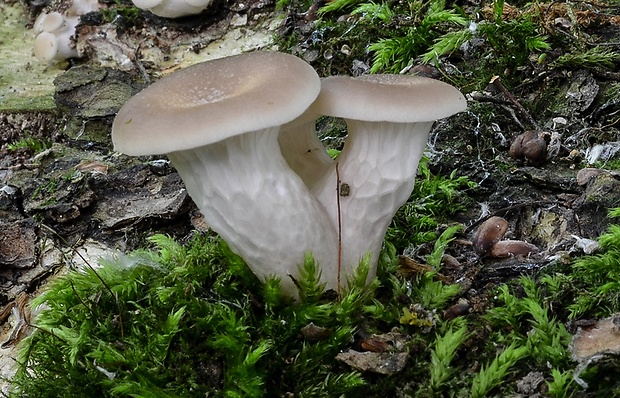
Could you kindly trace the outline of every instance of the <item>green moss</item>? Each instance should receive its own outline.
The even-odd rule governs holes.
[[[0,99],[0,112],[25,112],[23,111],[32,112],[52,112],[57,110],[52,93],[48,95],[45,95],[32,97],[26,96],[14,96],[3,99]]]
[[[17,151],[23,149],[31,151],[35,154],[39,153],[50,147],[50,143],[46,141],[41,139],[35,138],[27,134],[24,135],[24,136],[13,142],[8,144],[6,148],[10,151]]]
[[[584,316],[606,317],[614,313],[620,312],[620,225],[611,225],[606,233],[600,236],[599,241],[601,250],[599,254],[584,257],[576,261],[574,265],[574,272],[571,277],[575,294],[575,302],[568,307],[570,311],[570,317],[574,319]],[[616,208],[609,213],[613,217],[620,217],[620,211]]]
[[[613,226],[600,240],[603,250],[599,255],[583,257],[572,266],[550,266],[540,278],[524,277],[496,289],[493,307],[480,316],[471,314],[447,321],[440,315],[461,294],[461,286],[438,281],[436,272],[421,273],[408,280],[395,273],[398,264],[395,247],[388,243],[381,255],[378,277],[366,286],[368,263],[364,261],[340,298],[325,292],[318,279],[319,268],[309,255],[301,266],[298,303],[281,297],[278,279],[260,283],[245,265],[223,242],[211,236],[197,236],[185,246],[159,234],[150,239],[155,248],[101,261],[101,267],[73,271],[48,285],[43,295],[33,301],[32,306],[46,305],[35,321],[35,331],[21,343],[18,370],[10,397],[175,397],[198,396],[231,397],[296,396],[303,397],[332,397],[362,395],[370,398],[400,395],[422,397],[451,396],[510,396],[516,392],[516,382],[532,371],[543,373],[550,396],[565,397],[580,391],[571,378],[573,367],[568,346],[571,337],[564,325],[568,316],[605,316],[618,311],[620,226]],[[405,369],[395,377],[362,374],[335,360],[336,354],[359,344],[360,336],[390,331],[408,336],[407,349],[412,350]],[[581,376],[591,384],[591,391],[610,396],[620,388],[616,382],[620,367],[607,363],[589,367]],[[459,228],[447,229],[426,260],[440,271],[441,264],[437,261]],[[302,329],[312,323],[323,331],[319,337],[304,335]]]
[[[103,23],[119,23],[119,19],[125,24],[133,24],[139,18],[141,11],[138,7],[134,6],[125,5],[119,0],[115,0],[114,5],[108,8],[100,10],[103,17]]]
[[[562,67],[593,68],[602,68],[613,69],[616,63],[620,62],[620,56],[617,52],[601,47],[595,46],[581,51],[577,51],[562,55],[556,60],[556,64]]]
[[[338,301],[325,301],[316,276],[317,269],[310,257],[303,266],[305,277],[300,280],[300,303],[293,306],[279,294],[278,280],[260,284],[241,261],[222,242],[201,236],[185,248],[163,236],[154,236],[159,252],[142,252],[103,261],[101,268],[72,272],[53,283],[32,305],[45,303],[47,307],[37,319],[35,332],[23,342],[19,362],[22,366],[16,376],[14,396],[26,397],[185,396],[264,396],[266,392],[284,394],[289,391],[302,396],[328,396],[351,391],[365,383],[358,373],[339,367],[334,361],[335,355],[348,344],[362,317],[377,284],[365,285],[367,267],[362,266],[360,276],[352,282],[353,288]],[[300,329],[311,322],[329,330],[329,336],[322,341],[309,342],[299,337]]]
[[[420,164],[418,174],[413,191],[407,203],[401,207],[393,219],[387,233],[386,239],[395,245],[399,251],[403,251],[408,246],[436,240],[438,236],[436,230],[440,222],[449,216],[465,209],[465,190],[475,188],[476,184],[465,177],[457,177],[455,170],[447,176],[441,175],[435,175],[429,170],[428,160],[423,158]]]

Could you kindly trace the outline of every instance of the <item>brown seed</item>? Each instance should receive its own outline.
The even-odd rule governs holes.
[[[385,341],[381,339],[375,337],[371,337],[361,341],[361,346],[364,350],[372,352],[384,352],[388,350],[389,344]]]
[[[458,303],[454,305],[453,305],[446,310],[443,315],[444,320],[448,320],[456,318],[456,317],[464,315],[468,313],[471,307],[469,303],[467,302],[461,302],[463,303]]]
[[[518,135],[513,142],[508,152],[509,156],[519,159],[523,158],[527,159],[530,164],[537,166],[543,164],[547,157],[547,144],[546,142],[537,131],[530,130]]]
[[[456,269],[460,268],[461,264],[460,263],[456,258],[451,255],[445,253],[442,257],[442,261],[444,265],[444,267],[447,267],[452,269]]]
[[[545,162],[547,155],[547,145],[545,140],[541,138],[536,138],[523,143],[523,155],[532,165],[536,166],[540,166]]]
[[[508,228],[508,222],[501,217],[493,216],[488,219],[479,226],[472,240],[474,247],[474,251],[481,256],[485,254],[498,242],[503,238]]]
[[[517,136],[513,142],[510,148],[508,153],[510,157],[517,158],[524,158],[523,149],[523,145],[527,142],[537,137],[538,135],[536,131],[529,130]]]
[[[506,258],[518,256],[528,256],[532,254],[538,253],[539,249],[534,245],[523,241],[513,240],[498,241],[490,250],[489,256],[495,258]]]
[[[301,328],[301,332],[304,337],[309,341],[314,342],[322,340],[328,337],[332,333],[329,329],[319,326],[318,326],[311,322],[311,323]]]

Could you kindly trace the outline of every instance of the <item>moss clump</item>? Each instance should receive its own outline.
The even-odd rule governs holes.
[[[570,311],[570,318],[574,319],[584,316],[606,317],[620,312],[620,225],[611,225],[606,233],[599,237],[600,253],[582,258],[576,261],[574,265],[574,272],[570,277],[575,295],[575,302],[568,307]],[[620,207],[610,211],[610,216],[614,218],[620,217]]]
[[[103,261],[100,268],[74,271],[54,282],[33,304],[46,306],[37,318],[35,332],[23,341],[19,357],[20,368],[15,378],[13,396],[25,397],[204,396],[250,397],[291,393],[301,396],[327,396],[349,392],[365,383],[360,375],[335,363],[335,355],[348,344],[370,304],[376,284],[365,286],[367,266],[362,266],[358,279],[352,281],[352,288],[337,301],[323,300],[314,262],[309,257],[303,266],[303,278],[299,281],[300,303],[294,306],[279,294],[279,281],[269,280],[264,285],[258,282],[245,265],[220,241],[205,237],[196,238],[190,245],[183,246],[164,236],[156,236],[150,239],[157,244],[158,253],[144,251]],[[312,322],[329,332],[321,341],[310,342],[301,337],[300,329]]]
[[[467,189],[474,189],[477,185],[466,177],[456,175],[456,170],[446,176],[432,173],[429,167],[429,159],[423,158],[420,163],[419,174],[409,200],[396,214],[388,230],[386,239],[397,247],[397,251],[402,251],[410,246],[433,241],[438,238],[436,231],[441,221],[465,209],[466,198],[465,193]]]
[[[320,287],[317,266],[308,256],[298,281],[299,299],[295,304],[281,296],[277,279],[259,283],[243,262],[215,237],[197,236],[186,246],[160,235],[151,238],[157,251],[142,251],[101,262],[101,268],[74,271],[53,282],[33,304],[46,306],[36,320],[34,332],[21,343],[18,370],[10,397],[176,397],[197,396],[230,397],[294,396],[305,397],[333,397],[361,395],[366,397],[511,396],[517,391],[517,382],[535,371],[543,377],[537,392],[560,398],[583,392],[571,377],[577,365],[571,359],[566,319],[582,315],[607,316],[618,309],[618,275],[620,227],[615,226],[601,238],[602,254],[583,258],[563,271],[556,268],[536,279],[528,276],[495,288],[493,308],[448,319],[440,316],[463,292],[460,286],[438,280],[441,255],[459,227],[447,228],[425,260],[436,271],[416,273],[408,280],[394,272],[397,262],[394,246],[387,244],[381,256],[378,278],[366,285],[368,263],[362,262],[358,273],[350,282],[351,289],[338,296]],[[335,359],[337,354],[345,349],[362,347],[367,335],[388,332],[404,335],[409,354],[405,368],[397,376],[380,376],[356,371]],[[580,376],[589,383],[591,396],[614,396],[620,393],[617,362],[605,361],[591,366]],[[303,330],[312,323],[321,333],[310,335]]]

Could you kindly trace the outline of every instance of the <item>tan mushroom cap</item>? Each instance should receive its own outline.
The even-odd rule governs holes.
[[[462,94],[454,87],[438,80],[423,77],[407,75],[382,75],[378,74],[355,77],[341,76],[326,77],[322,81],[322,89],[320,94],[312,108],[314,112],[326,115],[348,119],[377,122],[388,122],[405,123],[437,120],[454,114],[466,109],[467,103]]]
[[[161,154],[208,145],[236,135],[281,125],[294,119],[305,111],[316,98],[320,90],[320,79],[312,67],[297,57],[277,52],[254,52],[200,63],[174,73],[158,81],[131,98],[118,112],[112,127],[112,138],[116,150],[129,155]]]

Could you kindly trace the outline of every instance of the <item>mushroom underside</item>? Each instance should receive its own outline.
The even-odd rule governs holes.
[[[184,181],[189,194],[203,214],[207,224],[223,238],[246,262],[256,275],[263,280],[270,275],[281,279],[283,291],[291,296],[296,296],[296,289],[290,276],[296,278],[306,255],[311,252],[322,271],[321,280],[331,289],[337,288],[330,276],[337,273],[336,266],[337,235],[323,208],[309,192],[301,178],[294,173],[281,155],[277,140],[279,128],[275,127],[260,131],[250,132],[202,147],[170,153],[168,156]]]
[[[343,150],[331,168],[315,186],[312,193],[325,209],[334,229],[341,231],[342,253],[341,263],[342,267],[341,276],[343,280],[354,272],[360,262],[366,255],[370,255],[370,266],[369,279],[375,275],[380,250],[388,227],[395,213],[407,200],[412,192],[419,161],[422,157],[433,122],[404,123],[370,122],[347,120],[349,134]]]

